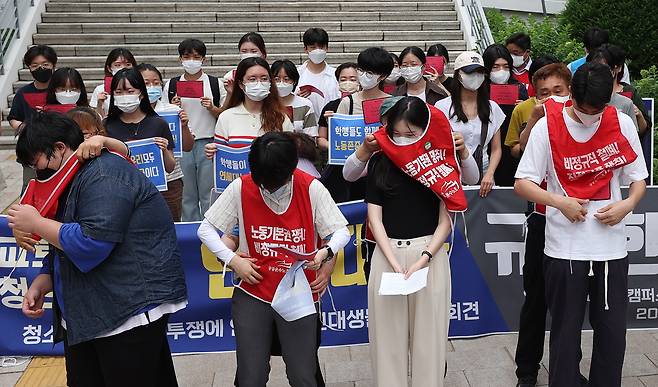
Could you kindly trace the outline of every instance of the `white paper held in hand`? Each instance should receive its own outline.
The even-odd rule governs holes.
[[[380,295],[388,296],[403,295],[407,295],[412,294],[426,287],[427,285],[427,278],[429,270],[429,266],[414,272],[406,281],[404,278],[404,274],[400,273],[391,273],[387,272],[382,274],[381,284],[378,293]]]

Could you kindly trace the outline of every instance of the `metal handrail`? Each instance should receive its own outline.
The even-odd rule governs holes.
[[[469,33],[471,42],[475,45],[477,50],[481,53],[490,45],[494,43],[494,40],[490,29],[480,0],[461,0],[461,8],[466,11],[465,14],[468,20],[465,20],[465,33]]]
[[[21,35],[20,28],[23,17],[27,12],[30,7],[34,6],[34,0],[0,0],[0,75],[4,75],[4,71],[5,55],[11,44],[16,39],[20,39]]]

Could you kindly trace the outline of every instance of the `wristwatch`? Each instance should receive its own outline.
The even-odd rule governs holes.
[[[325,248],[326,249],[328,253],[327,257],[323,260],[323,263],[325,263],[329,261],[334,258],[334,253],[330,246],[326,245]]]
[[[429,251],[425,250],[421,252],[421,256],[426,255],[428,258],[428,262],[430,262],[432,260],[433,256]]]

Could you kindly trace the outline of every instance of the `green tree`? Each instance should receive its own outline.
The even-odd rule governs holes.
[[[580,41],[585,31],[593,27],[598,27],[606,30],[610,33],[611,43],[615,43],[626,50],[629,61],[628,65],[633,78],[638,78],[642,69],[646,69],[658,62],[658,12],[656,12],[657,0],[569,0],[564,11],[559,19],[562,26],[569,29],[572,37]]]
[[[533,56],[552,55],[567,63],[576,59],[584,55],[584,49],[581,42],[573,38],[569,26],[563,24],[555,17],[551,16],[543,18],[537,18],[531,15],[529,15],[526,21],[517,16],[506,18],[499,10],[489,9],[486,12],[487,19],[493,36],[496,43],[504,44],[506,39],[511,35],[518,32],[526,32],[531,38]]]

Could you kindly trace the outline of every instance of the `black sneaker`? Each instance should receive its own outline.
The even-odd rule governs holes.
[[[535,387],[537,383],[537,381],[536,377],[523,377],[518,379],[517,387]]]

